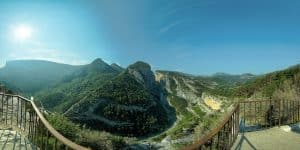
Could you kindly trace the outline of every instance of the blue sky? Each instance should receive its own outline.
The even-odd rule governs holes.
[[[30,1],[14,2],[8,1],[0,1],[0,66],[9,60],[20,59],[41,59],[72,64],[86,64],[99,57],[110,63],[116,62],[124,67],[138,60],[146,61],[155,69],[172,70],[205,75],[217,72],[225,72],[234,74],[249,72],[259,74],[281,69],[300,63],[300,1],[294,0],[183,0],[97,0],[69,0],[61,1],[57,0],[47,1]],[[12,34],[20,25],[26,25],[32,29],[32,34],[28,39],[20,41]]]

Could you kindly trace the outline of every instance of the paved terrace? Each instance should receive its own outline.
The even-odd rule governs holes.
[[[19,134],[17,132],[10,129],[1,129],[0,127],[0,150],[33,150],[35,149],[31,143],[26,139]]]
[[[232,150],[299,150],[300,148],[300,123],[288,126],[275,127],[268,129],[254,132],[250,132],[240,133],[235,143],[231,149]]]

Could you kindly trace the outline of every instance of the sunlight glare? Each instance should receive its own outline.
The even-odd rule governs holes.
[[[32,35],[32,28],[29,26],[23,25],[19,25],[21,26],[16,27],[13,32],[14,32],[14,35],[16,39],[20,40],[24,40],[29,39]]]

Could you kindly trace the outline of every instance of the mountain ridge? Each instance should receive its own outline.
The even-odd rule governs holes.
[[[78,66],[74,69],[55,79],[56,83],[36,90],[35,99],[41,102],[46,110],[63,114],[74,122],[79,124],[88,128],[105,131],[124,136],[142,137],[152,134],[160,134],[157,139],[163,139],[172,143],[179,143],[183,145],[189,144],[199,137],[206,131],[210,129],[231,107],[234,100],[258,99],[266,97],[280,99],[287,97],[290,99],[299,97],[300,89],[300,65],[296,65],[282,70],[263,75],[255,75],[248,73],[238,75],[234,75],[225,73],[219,73],[209,76],[193,75],[175,71],[156,70],[154,73],[150,65],[142,61],[138,61],[124,68],[116,64],[109,64],[100,59],[96,59],[89,64]],[[57,73],[58,69],[53,69],[51,73]],[[35,74],[35,77],[41,76],[44,74]],[[44,72],[45,66],[39,68]],[[0,78],[2,74],[3,69],[0,69]],[[53,66],[60,66],[58,63]]]

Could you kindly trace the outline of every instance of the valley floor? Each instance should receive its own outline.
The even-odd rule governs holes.
[[[240,133],[233,147],[232,146],[232,150],[261,150],[259,149],[266,150],[299,150],[300,144],[300,123],[297,124],[288,126],[281,126],[280,128],[276,127],[270,129],[253,132]]]

